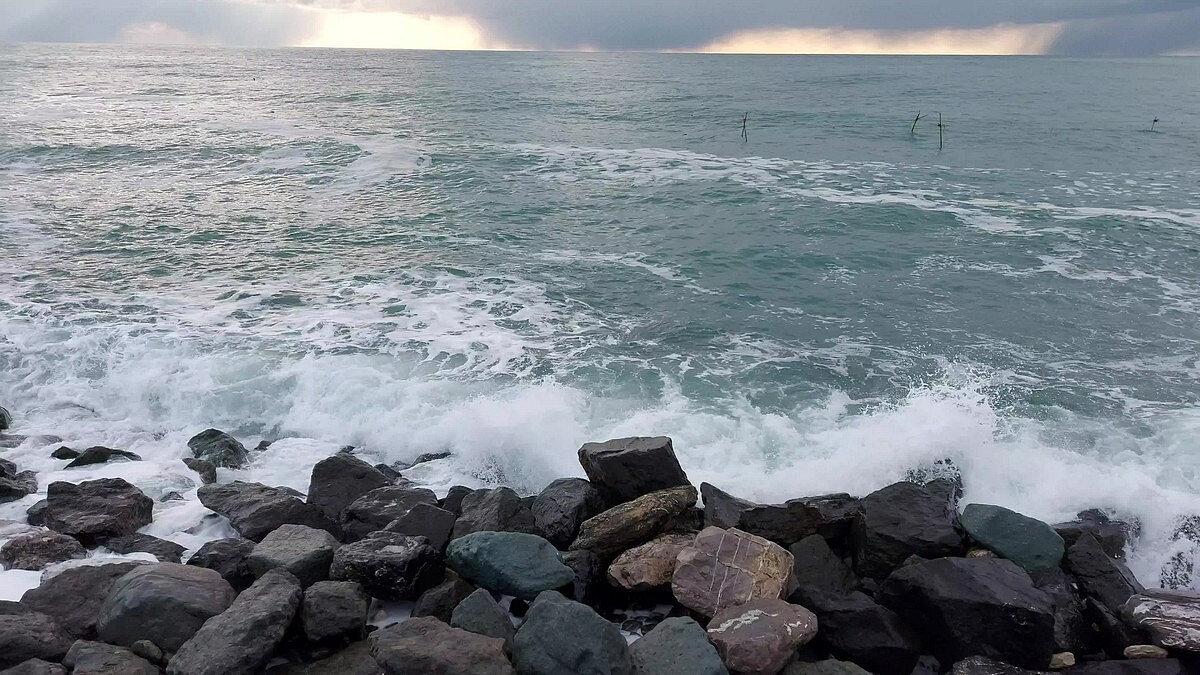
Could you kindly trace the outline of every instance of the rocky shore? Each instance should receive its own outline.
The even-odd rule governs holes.
[[[393,467],[371,465],[347,450],[316,463],[307,493],[252,482],[217,482],[217,467],[240,468],[254,452],[224,432],[209,429],[190,440],[184,462],[197,474],[199,500],[241,535],[206,543],[196,551],[140,532],[154,518],[154,501],[122,478],[52,483],[27,513],[27,523],[0,522],[0,563],[7,569],[41,571],[41,581],[17,602],[0,601],[0,675],[65,673],[274,674],[754,674],[823,675],[939,673],[998,675],[1056,672],[1084,675],[1171,675],[1200,672],[1200,594],[1144,589],[1121,561],[1131,525],[1090,510],[1071,522],[1050,525],[998,506],[960,503],[962,490],[952,471],[921,473],[862,497],[840,494],[800,497],[781,504],[754,504],[707,484],[692,486],[666,437],[628,438],[584,445],[577,453],[586,477],[557,479],[536,495],[522,496],[508,488],[452,488],[443,497],[412,483]],[[0,458],[0,504],[38,493],[37,477]],[[79,451],[63,447],[53,457],[70,462],[138,461],[134,454],[98,446]],[[147,559],[71,565],[98,547]],[[378,621],[381,605],[408,607],[402,621]],[[0,432],[12,418],[0,409]]]

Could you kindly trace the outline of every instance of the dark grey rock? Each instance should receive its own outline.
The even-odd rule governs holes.
[[[306,637],[313,642],[337,638],[342,639],[362,640],[370,599],[359,583],[344,581],[318,581],[305,590],[299,614],[300,625]]]
[[[661,437],[635,437],[615,439],[600,443],[586,443],[578,450],[578,458],[588,478],[610,504],[619,504],[658,490],[689,485],[688,480],[677,459],[670,438]]]
[[[439,501],[440,507],[455,514],[457,516],[461,514],[461,506],[464,498],[474,490],[464,486],[452,486],[448,491],[446,497]]]
[[[419,503],[437,505],[436,496],[431,490],[396,486],[385,486],[370,491],[354,501],[343,510],[340,517],[345,541],[354,541],[367,537],[370,533],[383,530],[389,523],[402,516]]]
[[[345,508],[358,499],[372,490],[389,485],[391,481],[373,466],[351,455],[338,454],[326,458],[317,463],[313,468],[309,485],[308,502],[318,507],[331,519],[338,519]]]
[[[446,554],[447,564],[462,576],[492,591],[525,598],[533,598],[543,591],[557,589],[574,581],[574,572],[562,563],[556,550],[548,541],[535,535],[515,532],[500,532],[480,531],[457,538],[449,544]]]
[[[692,619],[684,617],[673,617],[664,620],[629,647],[635,672],[641,675],[727,675],[727,670],[715,648],[709,641],[703,628]]]
[[[72,559],[85,557],[86,551],[76,539],[67,535],[51,531],[47,531],[15,537],[0,547],[0,564],[6,569],[13,569],[38,571],[50,564]]]
[[[371,596],[387,600],[404,600],[415,599],[423,592],[440,582],[444,574],[439,552],[424,538],[379,532],[366,539],[341,546],[335,554],[330,573],[331,579],[358,581]]]
[[[882,580],[913,554],[931,559],[962,554],[965,550],[963,536],[959,528],[957,513],[947,495],[943,492],[913,483],[901,482],[889,486],[870,494],[861,501],[862,510],[853,527],[855,568],[860,575]]]
[[[75,537],[86,547],[101,545],[109,539],[134,533],[140,528],[152,522],[153,501],[133,485],[120,478],[107,478],[78,483],[56,482],[49,485],[47,493],[47,505],[43,514],[45,524],[50,529]]]
[[[148,640],[140,640],[130,645],[130,651],[155,665],[161,666],[165,666],[166,662],[165,656],[161,649],[156,645]]]
[[[174,542],[142,533],[136,533],[107,540],[105,546],[116,553],[125,554],[137,552],[143,552],[152,554],[161,562],[169,562],[176,563],[180,562],[182,555],[187,549],[183,546]]]
[[[1049,596],[1054,612],[1054,628],[1055,652],[1071,652],[1075,654],[1093,654],[1102,650],[1099,637],[1085,613],[1082,594],[1076,590],[1074,582],[1059,568],[1032,575],[1035,585]]]
[[[26,471],[17,473],[7,476],[0,475],[0,504],[16,501],[36,492],[38,487],[35,473]]]
[[[606,579],[606,566],[601,558],[592,551],[579,550],[566,552],[562,556],[562,563],[570,568],[576,577],[569,588],[565,587],[561,590],[572,600],[591,606],[598,606],[605,603],[611,592]]]
[[[372,654],[388,675],[514,675],[514,670],[505,655],[503,641],[451,627],[432,617],[418,617],[375,631],[368,639]]]
[[[10,428],[13,422],[13,418],[10,412],[5,407],[0,407],[0,430],[6,430]]]
[[[44,579],[38,587],[26,591],[21,599],[21,603],[36,611],[52,616],[74,638],[91,639],[96,637],[96,621],[104,602],[117,580],[132,570],[150,564],[138,562],[119,562],[107,564],[82,566],[67,569],[54,576]]]
[[[921,645],[919,636],[892,611],[880,605],[861,592],[839,595],[817,592],[810,595],[804,605],[817,615],[820,627],[819,638],[835,655],[881,675],[910,675],[919,659]]]
[[[188,447],[195,458],[209,461],[215,466],[235,469],[243,467],[248,460],[248,453],[245,447],[237,440],[225,432],[210,428],[197,434],[188,441]]]
[[[1164,659],[1142,659],[1122,661],[1111,661],[1088,663],[1082,664],[1068,671],[1072,675],[1195,675],[1196,669],[1185,664],[1178,659],[1168,658]]]
[[[57,663],[51,663],[38,658],[27,660],[15,666],[0,671],[0,675],[67,675],[67,670]]]
[[[181,461],[190,469],[198,474],[203,485],[216,484],[217,478],[216,466],[209,460],[190,457],[186,457]]]
[[[1114,614],[1119,614],[1122,606],[1131,596],[1144,590],[1132,573],[1122,562],[1109,556],[1096,539],[1089,534],[1082,534],[1068,550],[1066,558],[1066,567],[1087,595],[1093,598]]]
[[[0,478],[11,478],[17,475],[18,471],[17,465],[12,461],[0,458]]]
[[[117,580],[102,607],[97,620],[98,638],[107,643],[128,646],[139,640],[149,640],[166,651],[175,651],[196,632],[207,619],[224,611],[234,601],[235,591],[216,571],[167,562],[138,567]]]
[[[455,524],[452,535],[452,540],[474,532],[487,531],[500,531],[533,533],[537,531],[532,512],[514,491],[506,487],[476,490],[464,497],[461,506],[461,514]]]
[[[296,577],[304,587],[329,578],[329,570],[335,552],[339,546],[337,539],[327,532],[302,525],[282,525],[262,539],[245,560],[246,568],[256,577],[261,577],[269,570],[277,568],[286,569]]]
[[[1050,526],[1043,522],[1000,506],[980,504],[969,504],[964,509],[960,518],[963,529],[976,541],[997,554],[1016,563],[1028,572],[1032,573],[1056,569],[1060,566],[1064,551],[1063,539]]]
[[[255,542],[242,538],[228,538],[207,542],[188,559],[187,564],[216,571],[236,590],[243,590],[251,584],[255,578],[245,564],[246,559],[256,546]]]
[[[417,503],[407,513],[392,521],[383,528],[384,531],[413,536],[423,536],[430,540],[431,544],[439,550],[444,550],[450,538],[457,517],[451,512],[427,503]]]
[[[605,501],[598,490],[588,481],[580,478],[562,478],[554,481],[541,491],[533,502],[531,509],[537,529],[553,544],[560,549],[566,549],[574,539],[582,522],[606,509]]]
[[[63,659],[63,664],[72,669],[73,675],[159,675],[160,671],[156,666],[126,648],[95,641],[77,640],[71,647]]]
[[[77,458],[81,453],[78,451],[66,446],[62,446],[51,452],[51,457],[55,459],[66,460],[71,460]]]
[[[64,467],[69,468],[105,463],[112,461],[141,461],[140,455],[127,451],[99,446],[88,447]]]
[[[1054,525],[1055,531],[1063,538],[1066,547],[1073,546],[1083,533],[1091,534],[1100,543],[1102,548],[1111,556],[1119,559],[1124,557],[1124,549],[1129,536],[1136,529],[1133,524],[1111,518],[1105,513],[1097,509],[1090,509],[1078,513],[1075,520]]]
[[[540,594],[529,610],[514,642],[514,664],[518,672],[548,675],[575,675],[579,673],[602,673],[610,675],[629,675],[633,673],[633,666],[627,643],[617,627],[604,619],[589,607],[567,599],[552,590]]]
[[[594,516],[583,523],[575,540],[570,546],[571,550],[591,550],[602,558],[610,558],[623,551],[648,541],[665,531],[673,520],[695,504],[697,492],[693,486],[688,485],[649,493],[614,507]]]
[[[1116,613],[1112,611],[1092,597],[1087,597],[1084,601],[1084,615],[1096,628],[1101,640],[1104,652],[1111,658],[1123,658],[1125,648],[1132,645],[1149,643],[1149,636],[1143,632],[1129,625]]]
[[[45,513],[49,505],[48,500],[42,499],[30,507],[26,511],[26,516],[28,524],[41,527],[45,525]]]
[[[0,433],[0,448],[16,448],[27,440],[28,436],[17,434],[8,434]]]
[[[384,675],[384,671],[370,654],[370,644],[365,641],[357,642],[332,655],[312,663],[301,665],[292,665],[279,669],[273,668],[267,671],[271,675]]]
[[[444,581],[421,594],[414,606],[410,616],[431,616],[449,624],[454,609],[461,601],[475,591],[476,587],[460,578],[456,577]]]
[[[404,480],[401,472],[395,468],[385,463],[380,463],[373,466],[378,471],[387,479],[390,484],[397,484],[399,481]]]
[[[336,524],[326,518],[318,508],[294,496],[284,489],[259,484],[236,481],[225,484],[202,486],[198,491],[198,498],[204,506],[229,519],[232,526],[244,537],[257,541],[284,524],[296,524],[324,530],[337,536],[340,532]]]
[[[0,601],[0,669],[13,667],[29,659],[41,659],[51,661],[59,661],[70,647],[73,639],[51,616],[35,611],[21,603],[5,601]]]
[[[787,548],[794,558],[794,574],[797,585],[791,601],[808,606],[808,598],[817,593],[832,595],[846,595],[858,589],[858,581],[850,567],[830,549],[825,539],[819,535],[810,535]]]
[[[973,656],[956,663],[951,670],[951,675],[1046,675],[1041,671],[1035,671],[1017,667],[984,656]]]
[[[845,494],[834,494],[790,500],[782,504],[772,505],[759,504],[735,497],[707,483],[701,483],[701,494],[703,498],[705,525],[726,528],[732,527],[788,546],[810,535],[819,534],[827,539],[838,539],[846,536],[859,511],[859,500]]]
[[[484,589],[478,589],[465,597],[453,610],[449,622],[451,626],[481,635],[504,640],[506,652],[511,652],[516,632],[515,628],[507,612],[502,609],[490,593]]]
[[[780,675],[872,675],[854,663],[832,659],[825,659],[818,661],[794,661],[784,668]],[[920,671],[914,671],[914,675],[921,675]]]

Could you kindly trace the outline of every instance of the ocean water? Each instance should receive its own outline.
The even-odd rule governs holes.
[[[30,441],[5,455],[51,480],[124,475],[155,497],[179,489],[188,499],[158,505],[152,532],[194,547],[223,529],[205,524],[182,458],[189,436],[211,425],[272,446],[236,477],[305,489],[311,464],[347,444],[372,461],[397,462],[448,449],[453,457],[416,466],[409,477],[431,486],[507,484],[531,493],[558,476],[580,474],[574,451],[585,441],[629,435],[670,434],[688,475],[750,498],[773,501],[836,490],[863,494],[948,457],[962,470],[966,500],[1000,504],[1052,521],[1095,506],[1142,523],[1129,560],[1142,581],[1156,586],[1165,562],[1196,559],[1192,541],[1174,536],[1180,518],[1200,512],[1200,59],[1084,60],[1033,58],[789,57],[0,46],[0,403],[14,411],[18,434],[58,434],[71,446],[108,445],[139,452],[147,461],[64,471],[43,442]],[[34,496],[0,508],[0,517],[20,517]]]

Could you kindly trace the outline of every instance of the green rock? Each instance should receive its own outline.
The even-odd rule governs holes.
[[[1064,541],[1048,524],[999,506],[980,504],[970,504],[963,510],[960,523],[971,537],[1000,556],[1014,562],[1029,572],[1045,571],[1059,566],[1064,554]]]
[[[469,534],[452,540],[446,552],[447,564],[462,576],[490,590],[523,598],[532,598],[542,591],[556,589],[573,582],[575,578],[574,572],[562,562],[556,549],[544,538],[525,533],[513,532],[482,531]]]

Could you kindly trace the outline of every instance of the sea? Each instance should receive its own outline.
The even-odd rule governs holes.
[[[1200,58],[1126,59],[439,52],[43,45],[0,45],[0,401],[29,440],[0,454],[49,482],[121,475],[157,500],[174,491],[184,499],[159,503],[149,532],[193,547],[228,532],[195,499],[197,477],[181,463],[189,437],[210,426],[231,432],[249,447],[271,440],[235,478],[306,489],[312,464],[345,446],[371,462],[408,463],[424,453],[451,453],[403,472],[428,487],[507,485],[530,495],[557,477],[582,474],[575,453],[583,442],[635,435],[669,435],[688,476],[765,503],[830,492],[866,493],[918,472],[959,471],[966,501],[999,504],[1054,523],[1092,507],[1139,524],[1127,560],[1145,585],[1187,585],[1199,542],[1200,405]],[[58,444],[126,448],[144,460],[67,470],[48,454]],[[0,507],[0,517],[22,520],[33,496]]]

